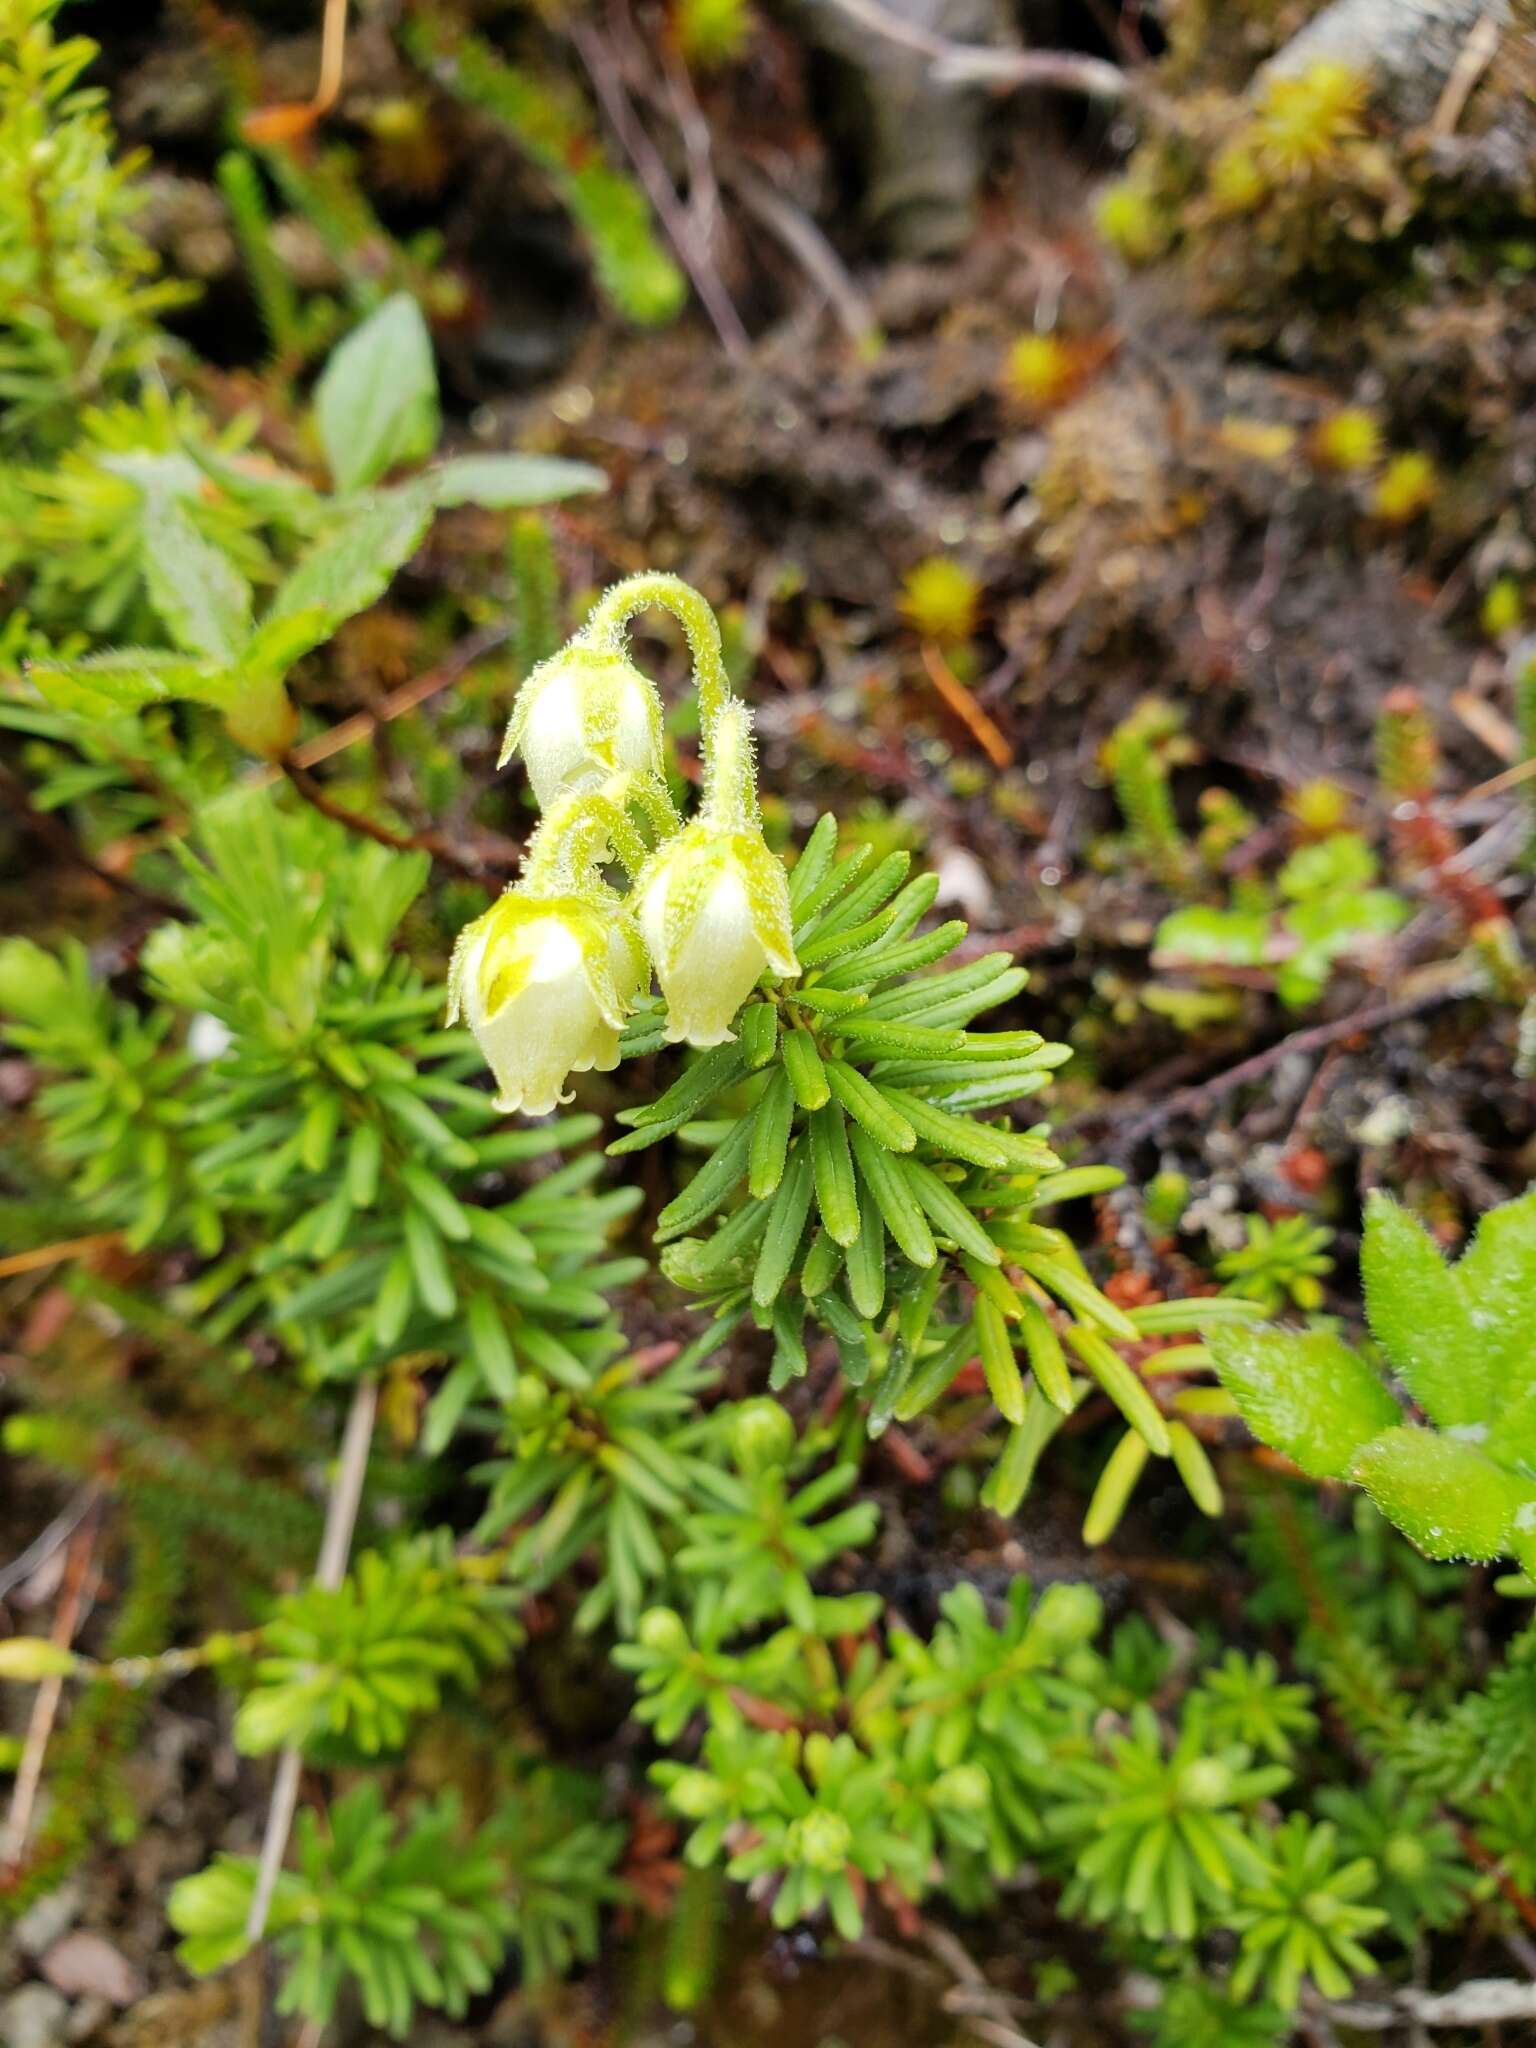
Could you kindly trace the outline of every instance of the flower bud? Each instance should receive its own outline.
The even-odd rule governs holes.
[[[678,1657],[685,1655],[691,1647],[685,1624],[674,1610],[662,1606],[647,1610],[640,1618],[635,1637],[642,1647],[655,1653]]]
[[[846,1869],[853,1849],[853,1836],[851,1826],[841,1814],[817,1805],[792,1822],[788,1831],[787,1844],[791,1858],[813,1870],[830,1874]]]
[[[1060,1657],[1095,1636],[1103,1618],[1102,1603],[1097,1593],[1087,1585],[1064,1583],[1047,1588],[1043,1593],[1030,1623],[1029,1637],[1052,1655]]]
[[[587,645],[577,640],[531,671],[518,694],[498,765],[504,764],[514,751],[522,753],[539,808],[546,811],[562,796],[576,790],[597,788],[620,774],[662,776],[662,708],[656,688],[623,654]]]
[[[990,1803],[991,1787],[986,1773],[981,1767],[970,1764],[958,1764],[943,1772],[935,1782],[933,1789],[934,1804],[939,1810],[957,1815],[969,1815],[985,1811]]]
[[[730,1421],[730,1442],[733,1458],[744,1475],[756,1476],[781,1467],[787,1462],[794,1444],[794,1426],[788,1414],[777,1400],[769,1397],[760,1397],[740,1403]]]
[[[704,1819],[716,1812],[724,1802],[725,1789],[719,1780],[702,1769],[684,1768],[668,1782],[667,1793],[670,1803],[687,1819]]]
[[[1182,1769],[1177,1780],[1178,1797],[1181,1802],[1193,1806],[1216,1810],[1230,1803],[1234,1793],[1234,1779],[1232,1769],[1219,1757],[1206,1756],[1197,1758]]]
[[[497,1080],[497,1108],[542,1116],[571,1097],[562,1091],[569,1073],[612,1069],[619,1060],[618,1033],[645,975],[644,955],[617,902],[596,895],[538,896],[512,890],[461,933],[449,971],[449,1022],[462,1012]]]
[[[723,830],[702,817],[665,843],[652,858],[636,884],[637,917],[668,1006],[667,1038],[704,1048],[730,1041],[732,1020],[766,968],[780,975],[797,974],[786,873],[757,830]]]

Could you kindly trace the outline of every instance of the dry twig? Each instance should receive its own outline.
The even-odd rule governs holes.
[[[358,1381],[345,1426],[313,1583],[322,1590],[336,1590],[345,1573],[365,1477],[378,1399],[377,1381],[368,1376]],[[292,1744],[282,1751],[276,1772],[259,1861],[257,1877],[246,1925],[246,1939],[253,1944],[263,1936],[286,1850],[296,1808],[302,1764],[300,1748]]]
[[[281,768],[298,794],[319,813],[348,830],[397,851],[422,851],[469,878],[483,881],[488,871],[501,867],[509,872],[516,859],[510,854],[505,862],[495,862],[461,851],[440,833],[433,831],[413,833],[400,832],[336,802],[326,792],[322,784],[290,754],[282,757]]]
[[[953,42],[891,13],[877,0],[833,0],[833,4],[851,19],[879,37],[932,60],[933,77],[943,84],[980,84],[1005,89],[1054,86],[1110,101],[1125,98],[1137,90],[1137,82],[1107,60],[1073,52],[1051,51],[1009,51]]]
[[[1177,1091],[1140,1113],[1115,1134],[1114,1149],[1120,1156],[1178,1116],[1205,1113],[1227,1094],[1263,1077],[1293,1054],[1314,1052],[1362,1032],[1379,1031],[1396,1022],[1479,992],[1479,984],[1468,979],[1435,985],[1405,998],[1364,1007],[1341,1018],[1291,1033],[1264,1050],[1202,1082]],[[1104,1119],[1114,1120],[1112,1107],[1102,1113]]]
[[[45,1678],[38,1687],[15,1780],[5,1831],[0,1841],[0,1867],[15,1869],[25,1850],[42,1775],[45,1756],[62,1695],[63,1677],[56,1675]],[[95,1492],[71,1537],[62,1588],[50,1639],[57,1648],[67,1649],[73,1641],[88,1604],[92,1563],[101,1514],[100,1496]]]
[[[947,706],[966,726],[996,768],[1002,770],[1011,765],[1014,759],[1013,750],[1005,736],[969,690],[954,674],[937,646],[929,641],[922,645],[922,658],[930,681]]]
[[[644,187],[728,357],[742,363],[751,353],[751,343],[733,304],[655,146],[635,112],[606,39],[592,25],[573,17],[565,29],[583,64],[616,137]]]

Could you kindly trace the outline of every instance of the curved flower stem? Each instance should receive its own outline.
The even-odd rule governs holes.
[[[645,843],[619,801],[604,792],[578,790],[561,799],[548,814],[531,841],[522,876],[523,887],[537,893],[582,887],[582,871],[596,868],[611,856],[619,861],[633,880],[649,856]]]
[[[644,572],[625,579],[611,588],[593,609],[582,632],[586,638],[613,652],[622,652],[625,629],[635,614],[654,605],[670,611],[683,627],[692,657],[694,687],[699,701],[701,730],[707,735],[719,714],[732,699],[717,619],[707,600],[680,578],[663,572]]]

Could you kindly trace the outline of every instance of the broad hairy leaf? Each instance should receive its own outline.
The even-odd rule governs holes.
[[[1453,1272],[1419,1220],[1389,1197],[1378,1193],[1370,1198],[1361,1253],[1367,1315],[1374,1336],[1413,1397],[1442,1428],[1488,1423],[1498,1400],[1498,1357],[1473,1313],[1459,1269]],[[1526,1292],[1527,1313],[1536,1300],[1536,1292]]]
[[[1517,1402],[1532,1413],[1531,1455],[1536,1459],[1536,1189],[1483,1215],[1471,1244],[1454,1268],[1454,1275],[1488,1367],[1497,1412],[1506,1413]]]
[[[1536,1509],[1536,1479],[1523,1481],[1494,1463],[1473,1443],[1423,1428],[1398,1426],[1387,1430],[1360,1450],[1351,1472],[1383,1512],[1429,1557],[1444,1560],[1488,1560],[1512,1550],[1517,1515]]]
[[[490,508],[532,507],[607,489],[607,479],[602,470],[584,462],[535,454],[491,453],[455,457],[433,467],[439,505],[446,507],[474,504]]]
[[[1347,1477],[1360,1448],[1399,1421],[1398,1406],[1376,1373],[1339,1338],[1329,1333],[1221,1326],[1208,1331],[1206,1340],[1220,1377],[1256,1436],[1282,1452],[1313,1478]]]
[[[61,710],[87,717],[137,709],[152,703],[188,698],[221,705],[230,693],[230,671],[221,663],[195,660],[167,649],[122,649],[59,665],[32,664],[27,674],[45,700]]]
[[[179,647],[187,653],[232,665],[238,660],[251,633],[251,590],[243,575],[224,553],[202,536],[177,498],[156,491],[145,498],[141,528],[144,578],[150,601]]]
[[[293,660],[306,648],[297,644],[307,636],[307,646],[318,645],[346,619],[367,608],[381,596],[399,567],[413,554],[427,530],[437,503],[433,479],[426,476],[394,489],[370,493],[354,501],[278,589],[250,652],[250,662],[266,664],[268,648],[277,643],[273,628],[286,625],[286,659]]]
[[[1193,906],[1172,913],[1159,923],[1154,942],[1156,954],[1194,963],[1208,962],[1254,966],[1262,964],[1269,931],[1269,919],[1261,912],[1254,913],[1204,906]]]
[[[432,451],[439,431],[438,386],[430,336],[417,302],[406,292],[393,294],[331,354],[315,388],[315,420],[321,443],[338,489],[347,493],[371,485],[396,464],[422,461]]]

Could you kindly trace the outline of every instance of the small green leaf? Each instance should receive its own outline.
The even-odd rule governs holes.
[[[247,655],[249,665],[273,665],[270,650],[280,643],[286,661],[327,638],[341,622],[371,606],[384,592],[399,567],[416,551],[434,514],[435,498],[431,479],[419,479],[395,489],[372,492],[350,502],[343,515],[312,546],[277,591]]]
[[[1191,1497],[1202,1513],[1213,1518],[1221,1514],[1223,1507],[1221,1486],[1204,1447],[1185,1422],[1176,1420],[1169,1424],[1170,1451],[1175,1465]]]
[[[830,872],[837,845],[839,830],[836,817],[828,811],[819,817],[790,873],[789,890],[792,909],[797,918],[806,915],[805,905],[812,892]]]
[[[1070,1414],[1076,1404],[1070,1373],[1057,1331],[1045,1311],[1028,1293],[1020,1296],[1022,1309],[1021,1331],[1032,1371],[1042,1392],[1054,1409],[1063,1414]]]
[[[1083,1522],[1082,1537],[1085,1544],[1096,1545],[1105,1542],[1113,1535],[1147,1462],[1150,1449],[1143,1436],[1132,1428],[1123,1435],[1103,1467]]]
[[[1168,1425],[1139,1375],[1119,1356],[1097,1330],[1075,1324],[1066,1330],[1067,1341],[1095,1380],[1153,1452],[1160,1456],[1168,1455],[1170,1448]]]
[[[850,1134],[860,1176],[873,1194],[887,1228],[906,1258],[921,1269],[933,1267],[938,1256],[933,1237],[918,1201],[900,1173],[893,1156],[856,1123]]]
[[[826,1063],[826,1075],[834,1095],[846,1112],[881,1146],[894,1152],[910,1152],[916,1147],[916,1133],[911,1123],[887,1099],[882,1090],[846,1062],[834,1060]]]
[[[1006,1320],[996,1302],[981,1294],[974,1304],[972,1319],[975,1339],[988,1389],[996,1406],[1006,1421],[1015,1426],[1022,1424],[1025,1413],[1025,1391]]]
[[[1398,1406],[1377,1374],[1347,1344],[1330,1333],[1220,1326],[1209,1330],[1206,1339],[1221,1382],[1233,1396],[1255,1437],[1280,1451],[1313,1478],[1343,1479],[1363,1445],[1400,1421]]]
[[[769,1063],[777,1049],[778,1037],[778,1014],[772,1003],[751,1003],[743,1010],[737,1022],[738,1041],[749,1070],[756,1071]]]
[[[1136,1342],[1140,1334],[1125,1313],[1113,1303],[1066,1257],[1057,1258],[1030,1253],[1020,1259],[1024,1269],[1053,1294],[1066,1303],[1074,1312],[1121,1342]]]
[[[995,1137],[986,1126],[965,1117],[954,1116],[917,1096],[887,1085],[881,1090],[886,1100],[912,1127],[923,1142],[944,1155],[987,1168],[1002,1169],[1010,1163],[1010,1149]]]
[[[124,648],[67,663],[40,662],[28,664],[27,675],[47,703],[74,715],[92,718],[138,709],[150,703],[184,699],[221,705],[230,696],[230,675],[224,664],[187,658],[171,650]]]
[[[804,1262],[801,1275],[801,1292],[809,1301],[824,1293],[835,1281],[844,1264],[844,1251],[825,1229],[818,1228],[815,1232]]]
[[[1398,1426],[1383,1431],[1357,1453],[1350,1474],[1370,1495],[1376,1504],[1426,1555],[1439,1560],[1490,1560],[1511,1551],[1515,1518],[1524,1511],[1536,1514],[1536,1481],[1521,1480],[1497,1466],[1474,1445],[1427,1429]]]
[[[729,1043],[711,1049],[698,1058],[661,1097],[639,1109],[621,1114],[621,1121],[631,1122],[638,1128],[662,1127],[671,1130],[692,1119],[713,1097],[738,1078],[742,1069],[742,1056],[739,1044]]]
[[[860,1222],[859,1234],[846,1256],[849,1296],[859,1316],[872,1321],[880,1315],[885,1298],[885,1230],[878,1206],[867,1184],[861,1184],[857,1191]]]
[[[1536,1343],[1533,1339],[1532,1317],[1536,1307],[1536,1189],[1485,1213],[1471,1242],[1453,1272],[1484,1349],[1490,1383],[1506,1417],[1521,1402],[1536,1422]],[[1536,1465],[1536,1440],[1529,1454]]]
[[[437,1319],[444,1319],[453,1313],[458,1301],[441,1237],[422,1209],[408,1205],[403,1214],[404,1236],[416,1292],[424,1307]]]
[[[372,484],[397,464],[419,462],[432,452],[439,434],[438,383],[430,336],[416,300],[402,291],[390,297],[332,352],[316,384],[314,421],[337,489],[348,493]]]
[[[1061,1426],[1063,1416],[1043,1398],[1038,1388],[1027,1392],[1023,1424],[1011,1431],[1002,1454],[981,1490],[982,1505],[1007,1519],[1017,1511],[1027,1494],[1041,1454]]]
[[[824,1223],[835,1241],[847,1249],[859,1236],[860,1220],[856,1187],[845,1122],[839,1105],[828,1102],[810,1116],[809,1131],[817,1201]]]
[[[752,1115],[748,1171],[750,1194],[761,1199],[771,1195],[779,1185],[783,1175],[794,1111],[794,1100],[788,1073],[781,1067],[772,1076]]]
[[[829,1100],[830,1088],[827,1074],[814,1038],[808,1030],[799,1027],[784,1036],[782,1052],[783,1063],[797,1102],[808,1111],[818,1110]]]
[[[793,1148],[784,1176],[768,1210],[766,1228],[753,1279],[753,1297],[760,1307],[768,1307],[777,1297],[792,1269],[811,1203],[813,1173],[809,1144],[803,1140]]]
[[[937,1231],[950,1238],[964,1251],[988,1265],[1001,1264],[1001,1255],[984,1229],[949,1186],[928,1167],[914,1159],[891,1156],[890,1165],[903,1179]]]
[[[470,1297],[466,1310],[466,1322],[472,1355],[493,1395],[502,1402],[510,1402],[516,1394],[518,1375],[513,1349],[500,1312],[493,1298],[485,1292],[476,1292]]]
[[[735,1124],[682,1192],[663,1209],[656,1222],[657,1243],[700,1226],[724,1206],[739,1184],[747,1165],[756,1120],[743,1119]],[[752,1193],[768,1192],[752,1186]]]

